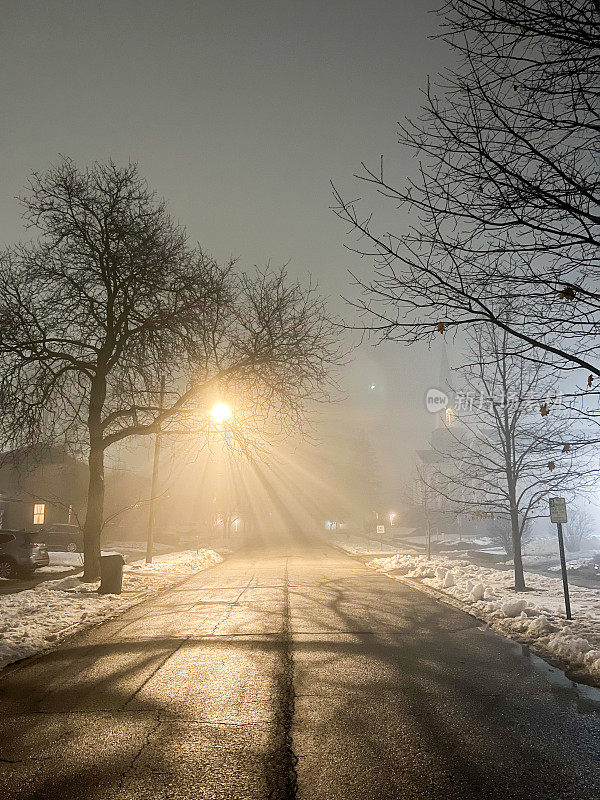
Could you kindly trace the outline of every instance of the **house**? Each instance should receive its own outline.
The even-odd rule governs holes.
[[[72,456],[62,447],[35,446],[0,454],[0,528],[35,530],[57,523],[83,524],[88,477],[88,466]]]

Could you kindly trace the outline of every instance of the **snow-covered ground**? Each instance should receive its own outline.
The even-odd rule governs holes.
[[[408,543],[372,539],[362,536],[330,537],[332,543],[356,555],[390,555],[399,551],[406,552],[424,553],[426,548],[426,539],[415,537]],[[469,559],[470,554],[477,556],[494,555],[498,558],[489,561],[507,567],[513,566],[503,547],[495,546],[490,538],[481,537],[461,540],[446,538],[440,541],[444,545],[442,553],[445,557],[458,559],[463,558]],[[540,566],[551,571],[560,570],[558,541],[556,536],[531,540],[523,546],[523,565],[535,568]],[[593,568],[595,555],[600,558],[600,537],[593,536],[582,540],[579,551],[567,553],[568,567],[574,571],[587,567]]]
[[[586,557],[585,556],[566,561],[567,572],[577,573],[580,572],[590,573],[594,572],[600,574],[600,562],[594,557]],[[549,572],[560,572],[561,568],[560,564],[558,565],[554,565],[547,568]]]
[[[558,540],[556,535],[549,537],[537,538],[526,542],[523,549],[525,554],[554,554],[558,555]],[[585,552],[600,552],[600,537],[594,535],[582,539],[580,543],[580,551]]]
[[[566,620],[561,579],[526,572],[526,584],[531,591],[519,593],[510,588],[512,574],[506,571],[478,566],[468,561],[438,557],[429,560],[424,556],[397,553],[393,556],[377,557],[368,562],[369,567],[414,579],[452,597],[471,614],[487,622],[490,626],[509,638],[531,645],[539,655],[556,663],[578,677],[600,685],[600,590],[571,586],[570,592],[573,621]]]
[[[61,572],[64,572],[70,569],[83,569],[83,555],[76,552],[69,552],[49,551],[49,565],[45,567],[41,567],[36,570],[36,576],[41,574]]]
[[[123,593],[119,595],[97,595],[98,584],[84,584],[74,575],[62,579],[45,581],[34,588],[14,594],[0,596],[0,667],[50,648],[75,631],[108,618],[152,595],[187,576],[221,562],[222,556],[211,550],[172,553],[155,558],[151,565],[137,563],[125,566],[123,576]],[[59,554],[63,556],[77,556],[77,554]]]
[[[80,567],[83,568],[83,554],[76,552],[50,551],[48,553],[51,566],[76,567]]]

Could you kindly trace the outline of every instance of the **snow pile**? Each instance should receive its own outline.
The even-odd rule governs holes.
[[[383,548],[379,540],[376,541],[360,540],[360,544],[349,544],[347,540],[335,539],[329,539],[333,545],[342,549],[352,555],[361,556],[372,556],[384,554],[390,554],[395,552],[397,547],[384,542]]]
[[[0,596],[0,668],[12,662],[32,655],[47,649],[61,640],[65,635],[83,627],[106,619],[169,586],[186,576],[219,563],[223,560],[219,554],[211,550],[201,550],[197,553],[189,551],[161,556],[151,564],[135,564],[124,567],[123,580],[123,595],[97,595],[97,584],[84,584],[75,576],[44,582],[32,589],[13,594]]]
[[[0,667],[20,659],[44,650],[58,641],[63,634],[81,625],[97,622],[113,614],[123,606],[122,601],[115,601],[115,596],[91,594],[69,593],[63,590],[50,588],[54,582],[46,582],[33,589],[0,597]]]
[[[540,655],[558,662],[571,671],[600,683],[600,590],[570,585],[571,608],[575,620],[569,621],[565,618],[561,578],[526,573],[527,592],[516,592],[510,587],[512,576],[511,572],[478,566],[467,561],[437,557],[429,560],[424,556],[398,554],[392,556],[372,559],[367,565],[373,568],[416,579],[456,599],[473,615],[485,621],[505,636],[533,646]]]
[[[51,565],[43,567],[38,567],[35,572],[36,577],[42,574],[63,573],[69,569],[69,566],[53,564],[55,565]],[[78,570],[81,570],[81,566],[79,566]]]
[[[50,566],[57,566],[79,568],[83,568],[83,554],[78,552],[54,551],[48,551]]]
[[[223,557],[213,550],[202,550],[197,551],[187,551],[172,553],[154,558],[152,564],[137,562],[124,567],[123,578],[123,592],[143,592],[147,594],[157,591],[173,582],[174,578],[183,577],[194,572],[208,568],[223,561]]]
[[[152,564],[137,562],[124,568],[124,577],[130,577],[134,574],[154,574],[184,575],[190,572],[202,570],[224,561],[222,557],[213,550],[200,550],[171,553],[153,558]]]

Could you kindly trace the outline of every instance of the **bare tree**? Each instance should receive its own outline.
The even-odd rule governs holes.
[[[598,248],[600,241],[600,189],[598,172],[600,113],[598,89],[600,74],[600,3],[594,0],[451,0],[441,8],[442,34],[458,64],[426,89],[422,118],[400,126],[400,142],[417,156],[418,166],[414,179],[398,184],[387,177],[387,171],[366,167],[357,177],[407,215],[408,225],[395,231],[377,228],[377,215],[363,210],[360,200],[347,201],[337,191],[335,211],[360,238],[355,250],[374,262],[374,278],[358,283],[363,292],[356,304],[367,316],[364,325],[383,337],[408,343],[483,321],[490,322],[511,334],[511,349],[533,359],[543,354],[562,370],[583,370],[590,387],[600,373],[598,350],[600,311]]]
[[[0,262],[0,392],[6,412],[1,423],[4,442],[13,446],[45,436],[59,437],[86,449],[89,466],[89,487],[85,525],[85,578],[98,576],[104,497],[104,462],[106,449],[127,438],[160,432],[193,433],[206,432],[208,406],[220,393],[232,398],[244,427],[301,425],[308,402],[326,398],[330,368],[338,356],[335,330],[314,287],[288,281],[284,270],[260,272],[253,276],[234,271],[233,264],[219,265],[200,250],[190,248],[185,231],[170,218],[165,207],[150,190],[134,165],[95,164],[83,171],[67,158],[44,174],[34,174],[23,202],[25,221],[39,233],[37,241],[7,249]],[[166,384],[164,402],[160,404],[157,390],[163,378]]]
[[[488,520],[487,530],[487,534],[492,541],[503,548],[510,559],[514,559],[514,548],[512,532],[510,520],[502,518],[495,517],[492,519]],[[521,548],[531,539],[531,526],[527,523],[523,528],[521,534]]]
[[[575,505],[569,508],[568,515],[568,522],[564,528],[564,539],[566,549],[570,552],[576,552],[580,550],[582,541],[594,535],[595,529],[594,521],[592,515],[584,508]]]
[[[456,395],[456,418],[452,416],[435,448],[437,455],[424,479],[444,500],[448,510],[494,520],[509,528],[517,591],[525,588],[521,549],[523,534],[532,518],[548,515],[546,503],[549,495],[583,489],[591,481],[583,449],[572,447],[573,425],[566,414],[563,418],[557,403],[553,405],[554,383],[551,370],[543,362],[532,363],[507,353],[507,334],[487,324],[469,339],[470,363],[460,370],[464,384]],[[540,414],[540,407],[549,413]]]

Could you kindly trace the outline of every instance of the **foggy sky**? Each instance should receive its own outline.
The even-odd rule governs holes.
[[[0,3],[1,147],[0,242],[25,239],[15,198],[32,169],[43,169],[61,153],[81,163],[96,160],[134,161],[192,237],[220,260],[235,254],[243,265],[289,262],[293,274],[314,275],[338,311],[344,311],[338,295],[349,292],[346,270],[363,271],[368,267],[343,249],[344,228],[331,212],[330,179],[351,197],[361,193],[351,178],[363,159],[373,164],[383,152],[399,176],[412,167],[396,142],[396,121],[418,111],[419,89],[448,60],[444,45],[426,38],[436,31],[436,17],[428,12],[438,4],[416,0],[256,2],[157,0],[4,1]],[[384,348],[362,347],[344,376],[345,409],[366,428],[378,450],[388,486],[392,487],[433,424],[422,403],[424,392],[439,377],[440,351],[388,345]]]

